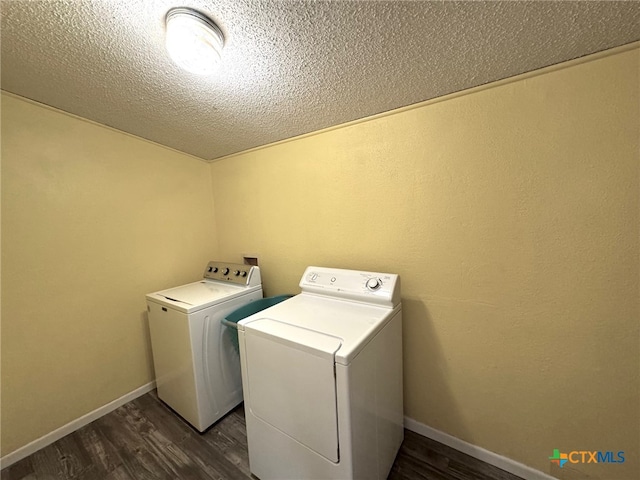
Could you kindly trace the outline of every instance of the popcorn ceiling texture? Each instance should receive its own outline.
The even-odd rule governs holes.
[[[430,2],[202,0],[180,1],[97,0],[89,1],[3,1],[1,39],[2,89],[208,160],[437,97],[638,40],[640,36],[640,2]],[[174,6],[191,6],[209,15],[221,26],[226,38],[222,67],[213,76],[201,77],[184,72],[171,62],[164,49],[164,14]]]

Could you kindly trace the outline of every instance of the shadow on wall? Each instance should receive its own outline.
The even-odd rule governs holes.
[[[146,354],[147,363],[148,367],[148,373],[150,381],[155,381],[155,373],[152,353],[152,349],[150,333],[149,321],[148,310],[144,310],[140,315],[141,321],[141,327],[143,331],[144,342],[147,347]]]
[[[404,366],[404,398],[405,416],[448,434],[467,441],[471,441],[469,432],[465,425],[464,419],[449,382],[450,374],[447,356],[439,340],[432,318],[424,301],[419,298],[403,297],[403,344]]]

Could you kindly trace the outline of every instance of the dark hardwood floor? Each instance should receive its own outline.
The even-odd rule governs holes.
[[[164,405],[153,391],[127,404],[26,458],[2,470],[0,480],[50,480],[57,479],[116,480],[233,479],[244,480],[252,478],[249,469],[243,408],[240,406],[203,434],[199,434]],[[405,431],[405,440],[397,457],[389,477],[394,480],[410,479],[449,480],[516,480],[520,478],[410,431]]]

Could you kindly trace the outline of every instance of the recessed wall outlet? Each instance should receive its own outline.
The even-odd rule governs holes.
[[[243,261],[245,265],[257,266],[259,265],[258,260],[258,256],[253,254],[243,254]]]

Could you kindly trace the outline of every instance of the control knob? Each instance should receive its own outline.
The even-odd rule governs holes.
[[[367,280],[365,285],[368,290],[373,291],[377,290],[382,286],[382,282],[380,278],[372,277]]]
[[[229,268],[224,268],[222,272],[223,275],[227,275],[229,272],[230,271]]]
[[[247,272],[245,271],[241,271],[240,274],[241,277],[245,277],[247,276]]]
[[[235,276],[239,276],[240,275],[240,271],[239,270],[235,270],[234,273]]]

